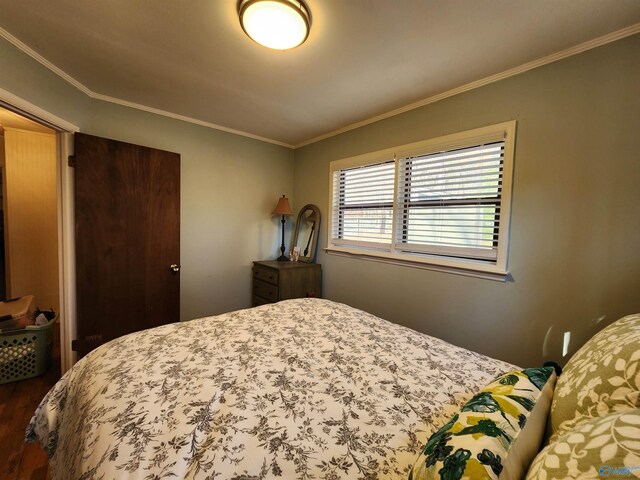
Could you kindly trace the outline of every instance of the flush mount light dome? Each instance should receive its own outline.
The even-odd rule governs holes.
[[[246,34],[256,42],[272,49],[284,50],[293,48],[303,43],[308,36],[311,22],[309,11],[304,3],[294,0],[240,0],[238,10],[241,25]]]

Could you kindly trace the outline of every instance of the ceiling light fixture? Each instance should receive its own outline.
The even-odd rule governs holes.
[[[241,26],[247,35],[258,43],[272,49],[285,50],[296,47],[304,42],[309,34],[311,23],[310,11],[303,2],[295,0],[239,0],[238,11]]]

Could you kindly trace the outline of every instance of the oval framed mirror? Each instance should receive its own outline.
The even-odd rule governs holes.
[[[299,254],[298,261],[310,263],[314,263],[316,255],[318,234],[320,226],[321,215],[318,206],[311,204],[306,204],[299,212],[297,218],[295,227],[292,235],[291,248],[290,252],[293,252],[295,247],[299,249]]]

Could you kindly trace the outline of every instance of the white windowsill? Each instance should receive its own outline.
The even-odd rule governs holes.
[[[366,250],[332,246],[324,249],[326,253],[334,255],[397,265],[431,270],[448,273],[492,280],[502,282],[506,282],[509,276],[509,272],[495,265],[469,260],[447,258],[443,258],[427,255],[418,254],[414,255],[410,254],[395,254],[388,252],[381,252],[373,250]]]

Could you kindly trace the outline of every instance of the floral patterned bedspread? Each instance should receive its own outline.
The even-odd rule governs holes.
[[[27,429],[27,441],[39,441],[49,456],[53,479],[257,479],[404,479],[427,437],[480,388],[513,366],[397,325],[345,305],[318,299],[298,299],[155,328],[121,337],[95,350],[69,370],[44,398]]]

